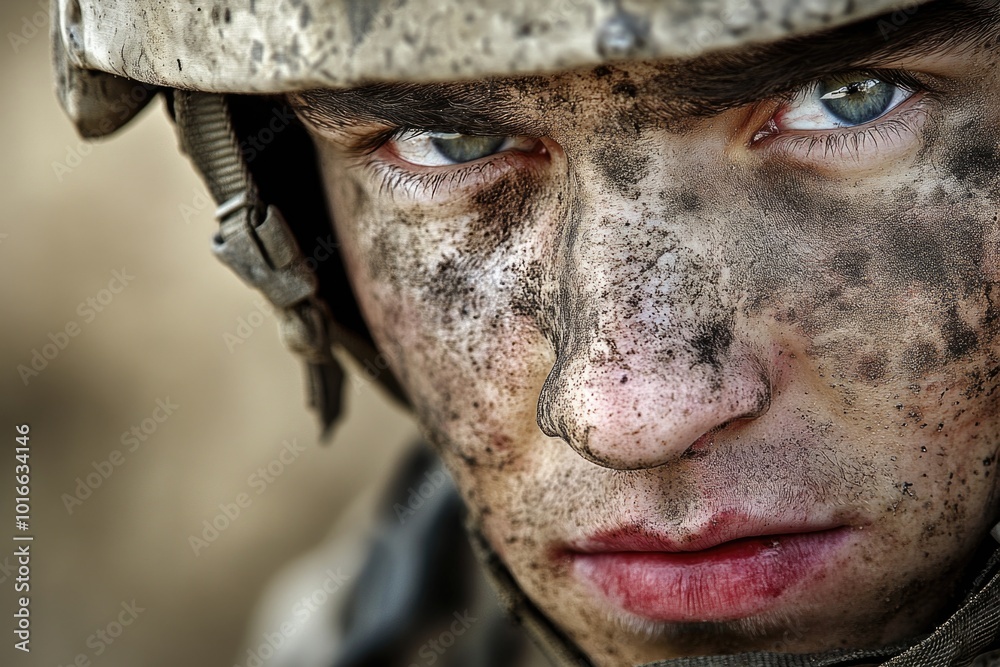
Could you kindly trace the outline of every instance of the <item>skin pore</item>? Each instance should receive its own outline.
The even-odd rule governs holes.
[[[1000,164],[995,10],[976,4],[934,3],[888,40],[870,22],[824,35],[683,62],[633,62],[554,74],[458,84],[381,85],[349,91],[310,91],[291,99],[317,144],[336,230],[357,298],[375,339],[413,402],[420,422],[453,474],[477,525],[534,603],[599,665],[636,664],[676,656],[764,650],[799,652],[878,646],[925,632],[955,603],[956,586],[975,548],[997,519],[997,300]],[[701,613],[718,602],[691,600],[683,619],[631,610],[622,591],[595,583],[579,566],[581,547],[600,534],[664,535],[679,545],[694,543],[727,515],[752,523],[766,536],[790,525],[837,532],[839,543],[808,576],[773,591],[768,601],[731,613]],[[831,109],[864,121],[848,124]]]

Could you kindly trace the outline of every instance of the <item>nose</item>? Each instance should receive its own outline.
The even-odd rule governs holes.
[[[538,405],[537,421],[544,434],[562,439],[587,460],[609,468],[631,470],[661,466],[680,456],[701,440],[705,441],[730,425],[762,416],[770,407],[771,385],[765,371],[748,355],[738,355],[718,365],[699,366],[691,355],[680,351],[670,354],[605,355],[606,347],[592,343],[560,356],[543,386]]]
[[[560,333],[553,341],[557,358],[541,390],[537,408],[537,425],[549,436],[561,438],[586,459],[609,468],[632,470],[661,466],[681,456],[695,445],[708,443],[726,429],[764,415],[770,406],[773,375],[765,357],[766,340],[756,336],[738,319],[731,288],[728,298],[717,267],[707,253],[685,246],[675,235],[660,247],[648,242],[651,235],[640,235],[639,242],[605,226],[580,225],[570,236],[576,246],[567,248],[555,316]]]

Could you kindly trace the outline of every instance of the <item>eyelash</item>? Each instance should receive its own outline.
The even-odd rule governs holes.
[[[901,105],[909,108],[892,110],[882,119],[877,120],[873,125],[826,131],[817,131],[805,133],[801,131],[780,132],[755,142],[751,142],[753,147],[762,147],[770,145],[787,153],[803,153],[808,159],[817,148],[822,148],[822,157],[833,157],[859,159],[866,143],[874,144],[876,151],[889,147],[904,136],[915,134],[922,123],[929,115],[925,98],[918,90],[912,98]]]
[[[537,167],[537,160],[532,153],[514,150],[501,152],[470,162],[444,167],[403,166],[387,146],[390,142],[403,136],[412,137],[425,133],[441,131],[437,129],[398,127],[382,131],[355,144],[351,151],[365,169],[379,181],[378,190],[380,195],[386,193],[391,194],[401,188],[417,190],[432,197],[442,187],[460,187],[470,180],[481,176],[487,171],[496,172],[489,177],[493,178],[512,169]],[[461,129],[449,130],[461,133]]]
[[[496,172],[489,178],[493,178],[512,169],[521,168],[530,168],[534,166],[526,154],[515,151],[507,151],[471,162],[447,167],[404,167],[391,158],[380,155],[378,146],[369,155],[363,167],[379,181],[378,190],[380,195],[387,193],[391,194],[401,188],[416,190],[433,197],[440,187],[461,187],[471,179],[477,178],[489,171]],[[405,132],[411,137],[414,130],[404,128],[393,133]]]
[[[902,134],[913,134],[917,124],[908,118],[902,117],[886,120],[871,127],[859,130],[849,130],[845,133],[830,133],[823,137],[798,136],[788,139],[792,148],[806,144],[805,152],[807,156],[818,146],[822,145],[824,157],[831,155],[852,157],[858,155],[859,149],[863,149],[865,143],[870,141],[878,149],[880,140],[885,144],[891,144],[900,138]],[[910,113],[926,116],[926,111],[914,109]]]
[[[388,160],[376,157],[370,163],[377,176],[382,177],[379,186],[379,194],[390,193],[401,187],[414,188],[426,193],[433,197],[442,185],[453,186],[460,186],[471,177],[482,172],[484,167],[488,166],[493,160],[476,162],[444,168],[433,168],[433,172],[416,171],[405,168]]]
[[[358,156],[370,156],[382,148],[388,143],[401,137],[413,133],[413,129],[405,127],[396,127],[381,131],[371,136],[364,138],[353,147],[353,152]],[[428,132],[429,130],[416,131],[419,132]]]

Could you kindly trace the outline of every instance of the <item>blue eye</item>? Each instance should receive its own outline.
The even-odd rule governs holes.
[[[489,156],[509,147],[512,138],[501,136],[482,136],[452,133],[409,130],[402,133],[393,141],[397,154],[403,159],[413,164],[423,166],[445,166],[474,161]]]
[[[778,123],[781,130],[821,130],[859,126],[879,119],[914,95],[913,91],[863,73],[831,76],[807,85],[800,89],[786,105],[778,116]]]
[[[500,136],[476,136],[457,134],[431,134],[430,143],[438,152],[442,156],[454,163],[470,162],[494,154],[506,143],[506,137]]]
[[[476,161],[506,151],[531,151],[537,148],[538,140],[530,137],[514,136],[488,136],[416,130],[405,130],[391,141],[395,151],[400,158],[412,164],[420,166],[441,167]]]
[[[820,101],[831,114],[848,125],[860,125],[881,117],[890,107],[899,88],[877,79],[861,78],[852,80],[839,77],[822,81],[819,85]]]

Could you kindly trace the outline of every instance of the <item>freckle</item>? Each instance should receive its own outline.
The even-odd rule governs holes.
[[[700,198],[697,193],[687,190],[680,192],[678,199],[683,210],[689,212],[698,212],[702,207],[702,203]]]
[[[912,345],[903,351],[901,362],[902,367],[906,371],[913,377],[917,377],[923,375],[938,363],[939,357],[936,346],[929,342],[920,342]],[[919,393],[921,387],[917,384],[911,384],[910,389],[915,393]]]
[[[956,306],[952,306],[949,310],[942,328],[946,341],[948,354],[953,358],[960,357],[974,350],[978,343],[978,335],[959,317]]]
[[[857,374],[863,379],[869,382],[874,382],[883,378],[886,371],[886,361],[884,357],[880,355],[868,355],[859,361],[857,369]]]

